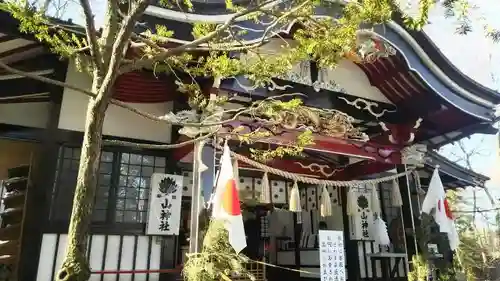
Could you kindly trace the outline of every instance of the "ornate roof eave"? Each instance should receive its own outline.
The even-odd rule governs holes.
[[[374,26],[373,31],[380,37],[394,46],[404,57],[409,67],[423,79],[436,93],[459,109],[471,115],[476,115],[476,110],[480,110],[479,106],[490,112],[489,118],[480,118],[483,119],[492,119],[495,106],[500,100],[500,94],[498,94],[497,100],[487,99],[482,96],[468,90],[464,88],[446,74],[416,40],[409,34],[407,30],[395,22],[391,21],[385,25]],[[445,93],[447,89],[438,90],[443,86],[447,87],[450,93]],[[470,113],[470,109],[475,110]]]
[[[426,166],[428,170],[432,170],[439,164],[439,171],[444,174],[457,180],[471,186],[484,187],[486,181],[490,180],[490,178],[486,176],[459,165],[436,152],[430,150],[427,154],[426,162]]]
[[[489,89],[488,94],[483,94],[486,88],[474,83],[477,86],[475,90],[470,79],[468,84],[462,79],[457,74],[457,70],[449,75],[448,71],[453,65],[447,60],[442,70],[441,64],[435,62],[433,57],[437,50],[436,46],[433,45],[429,48],[428,42],[421,42],[426,46],[421,46],[419,42],[404,28],[393,20],[385,25],[371,27],[371,29],[362,31],[380,37],[399,49],[404,56],[410,68],[415,72],[444,100],[465,113],[483,121],[491,121],[493,116],[494,108],[496,104],[500,103],[500,95]],[[231,14],[219,14],[215,15],[199,14],[188,14],[181,12],[154,6],[150,6],[146,12],[147,15],[169,20],[190,23],[201,21],[216,23],[223,23],[233,15]],[[250,29],[243,39],[246,43],[254,43],[262,39],[258,36],[263,32],[251,32]],[[292,31],[293,23],[288,25],[280,27],[273,32],[276,34],[287,34]],[[319,8],[316,12],[318,17],[329,17],[332,13],[332,9],[327,9]],[[253,30],[259,29],[254,24],[242,19],[237,25],[245,27],[248,25]],[[275,1],[275,5],[283,5],[286,1]],[[403,44],[407,46],[404,49],[399,46]],[[442,57],[442,53],[438,58]]]
[[[439,66],[446,75],[461,85],[461,87],[474,94],[490,101],[495,104],[500,104],[500,93],[479,83],[458,69],[444,54],[424,31],[419,31],[408,29],[406,31],[425,51],[429,57],[431,57],[435,64]],[[404,26],[399,18],[394,20],[399,26]]]
[[[418,76],[423,83],[430,88],[433,92],[450,105],[467,114],[482,121],[492,122],[494,115],[495,103],[485,99],[463,88],[450,78],[442,71],[422,48],[406,31],[403,27],[394,22],[390,22],[385,25],[374,26],[373,31],[382,39],[390,43],[404,58],[410,70]]]

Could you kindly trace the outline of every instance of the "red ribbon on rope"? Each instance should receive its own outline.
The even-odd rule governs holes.
[[[172,269],[154,269],[134,270],[110,270],[92,271],[91,274],[141,274],[162,273],[176,273],[181,271],[182,269],[182,265]]]

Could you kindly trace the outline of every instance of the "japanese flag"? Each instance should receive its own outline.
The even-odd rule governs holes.
[[[228,148],[227,142],[224,146],[216,188],[212,203],[213,208],[212,213],[213,218],[223,220],[225,221],[225,226],[229,235],[229,241],[233,248],[238,253],[246,247],[246,239],[243,219],[240,207],[240,203],[232,166],[229,147]]]
[[[438,168],[436,168],[433,173],[426,196],[422,204],[422,212],[425,213],[430,214],[433,209],[435,210],[434,214],[434,218],[436,222],[440,228],[440,232],[447,233],[448,238],[450,245],[451,250],[456,250],[459,244],[459,240],[458,233],[456,229],[452,213],[451,213],[444,188],[440,178]]]

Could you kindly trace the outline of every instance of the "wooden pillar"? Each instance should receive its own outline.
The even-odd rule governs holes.
[[[36,280],[42,240],[44,227],[48,221],[51,199],[59,148],[57,141],[58,131],[58,124],[64,88],[55,86],[51,86],[50,97],[51,95],[49,118],[48,123],[42,137],[40,155],[37,162],[33,168],[31,182],[26,200],[27,204],[24,222],[21,252],[19,262],[19,276],[18,280],[29,281],[34,281]],[[56,57],[47,62],[53,65],[55,70],[54,79],[61,81],[65,81],[66,76],[67,64],[59,62]]]
[[[161,246],[160,269],[171,269],[175,268],[178,262],[177,257],[178,259],[180,248],[179,240],[177,235],[162,236]],[[177,165],[177,163],[173,161],[167,161],[166,166],[166,174],[172,174],[181,175],[182,173],[181,169]],[[180,273],[174,272],[172,273],[161,273],[159,279],[161,281],[170,281],[179,280]],[[167,159],[172,159],[174,150],[167,150],[165,152]]]
[[[344,239],[344,244],[346,248],[346,257],[347,275],[347,279],[350,281],[359,280],[359,265],[358,250],[357,241],[351,241],[350,236],[350,220],[347,214],[347,187],[340,187],[340,193],[342,205],[342,211]]]
[[[405,246],[406,251],[408,260],[406,261],[409,262],[418,250],[418,246],[415,235],[416,231],[415,230],[414,216],[412,206],[410,190],[409,185],[410,185],[409,176],[399,177],[399,185],[401,193],[403,204],[401,208],[401,214],[404,236],[406,245]],[[406,171],[405,165],[397,165],[397,173],[401,173]],[[412,235],[407,235],[406,229],[412,229]],[[406,268],[406,272],[408,273],[409,267],[407,262]]]
[[[376,188],[378,185],[379,190],[378,195],[379,193],[379,197],[380,203],[381,213],[380,215],[383,220],[387,223],[389,223],[387,220],[387,215],[385,210],[384,197],[384,185],[381,183],[380,183],[375,186]]]
[[[294,258],[295,268],[300,270],[301,263],[300,248],[301,244],[302,226],[302,222],[300,217],[299,219],[299,213],[294,212],[293,214],[294,234]],[[296,275],[294,273],[294,277],[296,276],[299,281],[300,277],[300,273],[296,273]]]
[[[342,212],[343,225],[344,239],[344,243],[346,250],[346,265],[347,267],[346,272],[347,272],[346,276],[349,281],[354,281],[359,279],[359,265],[358,248],[357,241],[351,241],[350,236],[350,218],[347,213],[347,197],[348,187],[338,187],[340,193],[340,197]],[[342,161],[338,164],[344,165],[349,162],[349,157],[343,157],[339,159]],[[349,178],[345,180],[350,180]]]

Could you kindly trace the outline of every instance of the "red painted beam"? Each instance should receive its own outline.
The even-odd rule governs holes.
[[[190,153],[194,150],[194,146],[193,144],[190,144],[174,149],[173,154],[173,160],[177,162],[184,158],[184,157]],[[180,135],[175,142],[176,143],[181,143],[189,140],[191,139],[186,136],[182,135]]]
[[[350,165],[341,167],[335,167],[324,162],[316,161],[310,159],[289,159],[277,158],[269,161],[263,164],[277,169],[293,173],[311,177],[326,179],[346,180],[355,179],[368,175],[384,172],[393,168],[395,164],[377,162],[373,160],[366,160],[354,163]],[[183,158],[192,151],[192,146],[185,146],[174,151],[174,160],[178,161]],[[241,169],[257,169],[241,161],[238,164]],[[244,155],[249,158],[249,155]]]
[[[347,180],[358,179],[363,176],[366,176],[381,173],[393,169],[395,165],[391,164],[383,163],[367,160],[351,164],[347,168],[340,172],[335,174],[331,179],[343,180]]]
[[[108,270],[92,271],[91,274],[101,274],[99,275],[106,274],[142,274],[163,273],[179,273],[182,271],[183,265],[181,265],[177,267],[172,269],[147,269],[141,270],[143,269],[137,270]]]
[[[341,170],[331,166],[323,162],[317,162],[305,159],[287,159],[277,158],[269,161],[263,164],[268,166],[274,168],[288,172],[318,178],[328,178],[332,176],[336,173]],[[241,170],[247,168],[252,169],[256,169],[256,168],[241,161],[239,161],[238,165]],[[251,156],[244,155],[249,158]]]
[[[390,145],[381,145],[374,142],[352,142],[331,138],[328,140],[315,140],[313,145],[307,147],[306,149],[348,156],[369,159],[380,163],[395,164],[401,164],[401,157],[400,148]]]
[[[173,160],[177,162],[184,158],[184,157],[190,153],[194,150],[194,145],[190,144],[179,148],[174,149],[173,154]]]
[[[384,172],[394,168],[393,164],[382,163],[368,160],[362,161],[346,166],[340,168],[336,168],[321,162],[316,162],[304,159],[300,160],[280,159],[274,159],[264,164],[265,165],[288,172],[322,179],[341,180],[348,180],[359,179],[360,177]],[[238,164],[240,169],[250,168],[255,169],[254,167],[240,161]]]
[[[318,135],[314,135],[314,144],[306,147],[306,150],[318,151],[319,152],[331,154],[362,158],[388,164],[401,164],[401,147],[388,144],[385,145],[379,144],[373,141],[363,142],[351,141]],[[298,132],[285,132],[279,136],[275,136],[266,138],[259,139],[258,142],[282,145],[292,142],[295,139]],[[174,153],[174,160],[179,161],[193,150],[192,144],[175,150]]]

